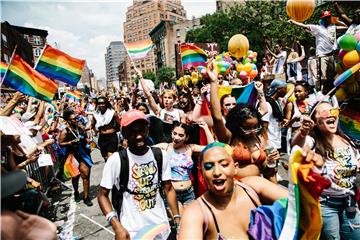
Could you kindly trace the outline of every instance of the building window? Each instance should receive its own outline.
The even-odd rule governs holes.
[[[148,39],[148,36],[144,36],[144,39]]]
[[[176,37],[180,37],[181,36],[180,29],[176,29]]]
[[[41,53],[41,49],[39,48],[35,48],[34,51],[34,55],[35,57],[39,57]]]
[[[9,63],[10,60],[8,55],[4,53],[3,56],[4,59],[6,63]]]
[[[3,45],[6,47],[8,47],[8,43],[6,35],[3,34],[3,33],[1,34]]]
[[[28,41],[29,41],[29,35],[25,34],[24,35],[24,39]]]
[[[33,37],[34,43],[34,44],[39,45],[41,45],[41,40],[39,36],[35,36]]]
[[[145,22],[143,26],[146,27],[149,25],[146,23]]]

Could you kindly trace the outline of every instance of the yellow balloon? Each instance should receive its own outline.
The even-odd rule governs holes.
[[[360,54],[356,51],[358,50],[353,50],[349,52],[344,55],[343,59],[343,63],[347,68],[351,67],[360,62]]]
[[[315,0],[288,0],[286,6],[286,10],[288,15],[291,19],[296,21],[299,22],[303,22],[312,16],[313,13],[315,8]]]
[[[248,50],[249,50],[249,42],[247,38],[244,35],[240,34],[235,34],[237,35],[232,36],[228,43],[228,50],[231,55],[236,58],[240,58],[246,55]]]
[[[182,81],[178,80],[176,81],[176,85],[180,87],[182,85]]]
[[[252,68],[252,64],[250,63],[246,63],[244,66],[244,71],[245,71],[249,74],[251,72]]]

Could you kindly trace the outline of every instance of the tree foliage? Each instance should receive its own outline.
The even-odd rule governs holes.
[[[157,73],[157,81],[156,79],[155,84],[157,87],[160,83],[164,82],[166,82],[170,83],[175,81],[176,74],[175,69],[176,68],[170,67],[163,67],[159,69]]]
[[[239,4],[225,12],[221,11],[203,16],[200,20],[202,27],[188,31],[186,38],[186,42],[218,42],[221,51],[227,51],[227,45],[230,38],[234,35],[239,33],[244,35],[248,38],[250,45],[250,49],[264,55],[264,35],[271,39],[273,45],[276,43],[281,43],[291,48],[297,40],[306,46],[314,46],[315,42],[312,36],[298,27],[288,23],[289,18],[286,12],[286,1],[247,1],[243,4]],[[328,9],[335,13],[334,9],[331,2],[326,2],[315,9],[314,14],[304,23],[319,24],[322,9]],[[350,17],[354,11],[355,7],[348,4],[339,3]]]

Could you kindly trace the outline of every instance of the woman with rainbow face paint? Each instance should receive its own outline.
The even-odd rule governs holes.
[[[322,172],[331,182],[331,186],[323,191],[320,200],[320,204],[322,212],[323,225],[322,234],[322,239],[360,239],[360,214],[358,205],[355,198],[358,191],[356,184],[356,176],[359,171],[360,163],[360,155],[359,151],[347,136],[338,128],[339,116],[339,109],[333,107],[329,102],[320,102],[317,106],[312,116],[303,119],[299,132],[294,139],[292,145],[307,146],[314,149],[318,156],[318,162],[323,162]]]

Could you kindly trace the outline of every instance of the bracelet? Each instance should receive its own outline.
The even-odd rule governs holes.
[[[258,98],[264,97],[264,93],[262,92],[258,92]]]
[[[177,214],[173,216],[173,219],[180,218],[181,218],[181,215],[179,214]]]
[[[12,99],[11,98],[10,103],[17,104],[17,101],[16,101]]]
[[[113,212],[108,213],[105,218],[106,218],[106,220],[110,225],[111,223],[112,218],[116,217],[114,218],[118,219],[117,213],[115,211],[111,211]]]

